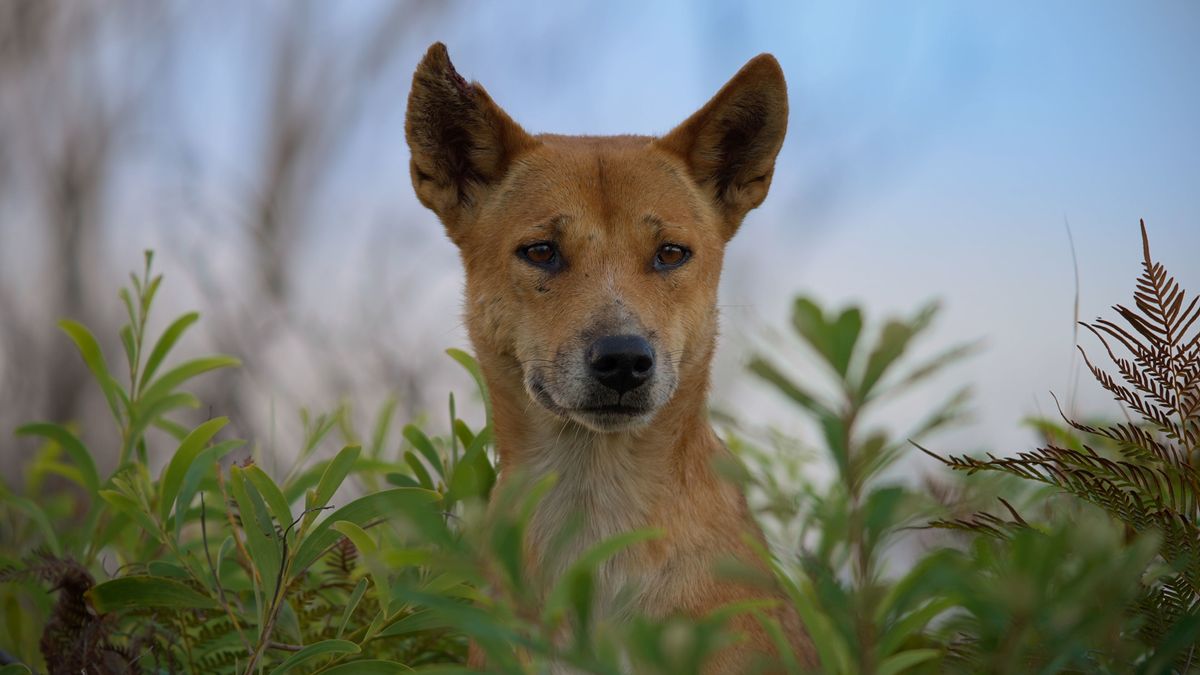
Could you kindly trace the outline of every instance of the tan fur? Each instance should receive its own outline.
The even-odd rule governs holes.
[[[778,63],[768,54],[752,59],[709,103],[665,137],[575,137],[527,134],[475,83],[468,83],[454,71],[443,45],[434,44],[416,70],[406,124],[413,182],[420,201],[437,214],[460,249],[466,272],[466,324],[490,390],[502,484],[515,475],[557,475],[557,481],[532,518],[527,541],[531,578],[549,581],[579,552],[604,538],[637,528],[660,528],[665,536],[622,552],[600,570],[598,610],[618,618],[630,611],[661,617],[678,613],[699,617],[732,601],[767,597],[783,600],[776,612],[801,663],[816,666],[814,650],[797,617],[780,592],[719,580],[712,566],[728,555],[759,569],[766,568],[743,539],[763,540],[739,490],[716,473],[713,461],[729,454],[705,419],[709,372],[717,330],[716,300],[724,247],[747,213],[764,200],[787,125],[786,87]],[[645,335],[656,355],[653,378],[634,393],[613,394],[594,384],[583,355],[594,337],[623,334]],[[746,639],[720,652],[710,669],[713,673],[740,673],[774,648],[757,622],[745,617],[735,623]],[[554,241],[566,263],[552,274],[519,258],[518,249],[538,241]],[[652,267],[657,249],[666,242],[686,246],[693,254],[686,264],[665,273]],[[581,530],[564,555],[551,560],[546,548],[569,518],[578,518]],[[628,394],[640,412],[614,416],[589,412],[584,403],[610,395],[622,406]],[[615,605],[620,590],[631,591],[632,608]]]

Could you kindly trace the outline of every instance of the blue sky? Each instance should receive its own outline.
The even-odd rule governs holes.
[[[896,417],[914,414],[957,381],[976,384],[976,424],[946,440],[947,446],[1018,450],[1032,440],[1017,424],[1027,414],[1050,411],[1049,392],[1071,389],[1074,281],[1065,223],[1069,221],[1079,261],[1081,316],[1086,319],[1129,297],[1139,261],[1138,218],[1147,219],[1156,253],[1187,287],[1200,288],[1200,39],[1200,4],[1188,2],[901,3],[881,2],[619,2],[468,3],[439,5],[412,19],[397,59],[339,162],[346,164],[325,187],[298,292],[322,312],[392,272],[419,281],[420,293],[399,296],[396,349],[436,358],[443,346],[465,343],[457,313],[460,273],[454,249],[411,195],[402,127],[410,71],[431,41],[445,41],[461,73],[480,82],[527,130],[566,133],[662,133],[696,109],[751,56],[766,51],[779,57],[788,79],[792,110],[788,135],[767,203],[750,217],[730,247],[722,292],[726,337],[717,370],[717,397],[725,407],[789,426],[787,411],[739,373],[750,344],[763,327],[784,325],[791,296],[804,292],[830,304],[861,303],[875,316],[910,311],[930,297],[944,300],[943,320],[927,348],[983,337],[987,350]],[[203,164],[247,172],[245,145],[257,130],[243,112],[257,88],[258,23],[230,20],[232,5],[217,9],[193,27],[180,69],[178,104]],[[314,38],[335,46],[375,19],[385,2],[343,3]],[[1077,405],[1086,412],[1113,413],[1105,397],[1084,382]],[[364,265],[364,251],[372,251],[385,265]],[[282,14],[260,6],[259,19]]]

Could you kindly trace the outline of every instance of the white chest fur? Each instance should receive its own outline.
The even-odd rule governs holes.
[[[527,532],[543,583],[553,584],[569,566],[591,547],[616,535],[657,525],[651,521],[654,508],[668,488],[664,483],[663,454],[659,449],[636,447],[628,434],[598,434],[574,425],[566,425],[533,453],[529,468],[535,480],[553,474],[557,480],[535,511]],[[636,605],[649,570],[638,563],[635,552],[627,550],[612,557],[597,570],[595,607],[602,614],[623,613],[617,598],[629,597]]]

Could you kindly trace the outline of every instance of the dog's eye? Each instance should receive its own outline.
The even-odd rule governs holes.
[[[551,270],[556,269],[560,266],[560,258],[556,248],[552,243],[542,242],[522,247],[518,251],[518,255],[533,265]]]
[[[691,254],[690,250],[681,246],[673,244],[663,244],[658,250],[655,257],[654,264],[655,268],[661,270],[667,270],[674,269],[680,266],[690,258]]]

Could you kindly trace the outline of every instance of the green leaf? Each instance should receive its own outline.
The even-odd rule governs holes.
[[[278,485],[257,465],[252,465],[244,469],[245,475],[254,485],[265,500],[273,517],[278,524],[280,530],[284,531],[292,524],[293,520],[290,507]]]
[[[411,468],[419,483],[423,488],[431,490],[435,488],[434,483],[428,472],[413,452],[407,450],[404,454],[404,462]]]
[[[101,498],[120,513],[135,521],[146,533],[157,539],[159,538],[159,529],[149,513],[132,497],[116,490],[106,490],[102,489],[98,493]]]
[[[389,484],[401,487],[420,488],[422,487],[418,481],[408,475],[396,472],[390,472],[385,475],[385,479]]]
[[[360,579],[347,601],[336,636],[340,638],[345,631],[357,607],[367,588],[368,584],[367,578]]]
[[[865,399],[884,375],[907,348],[909,342],[913,336],[913,331],[908,325],[900,321],[893,320],[886,323],[881,332],[875,347],[870,354],[858,389],[860,397]]]
[[[377,638],[394,637],[434,629],[455,627],[454,622],[441,614],[430,610],[419,610],[405,616],[389,626],[378,634]]]
[[[98,584],[86,592],[86,597],[93,608],[99,613],[154,607],[189,609],[219,609],[219,604],[211,598],[178,581],[162,577],[146,576],[129,576],[115,579]]]
[[[491,436],[490,428],[485,427],[478,436],[473,437],[463,456],[455,466],[447,489],[446,500],[448,505],[469,498],[488,498],[496,480],[496,473],[486,452],[486,448]]]
[[[332,528],[347,537],[359,551],[364,563],[371,574],[375,587],[379,605],[386,615],[388,610],[391,592],[386,569],[379,563],[378,547],[368,533],[361,527],[354,523],[346,521],[337,521],[332,524]]]
[[[363,527],[376,519],[403,514],[413,514],[419,509],[432,512],[431,505],[439,500],[437,493],[415,488],[393,488],[364,496],[336,510],[313,528],[296,549],[291,570],[297,573],[307,568],[328,548],[338,541],[342,535],[330,527],[334,522],[347,521]]]
[[[761,357],[755,356],[748,365],[749,371],[774,386],[778,390],[803,408],[820,414],[832,416],[827,407],[816,399],[816,397],[796,384],[773,365]]]
[[[190,312],[175,319],[167,328],[154,346],[147,360],[138,385],[139,389],[143,390],[150,381],[165,357],[186,330],[199,319],[199,314],[195,312]]]
[[[401,663],[385,660],[360,660],[341,664],[325,670],[317,671],[323,675],[390,675],[397,673],[412,672],[413,669]]]
[[[137,439],[141,438],[147,428],[161,419],[166,413],[179,408],[198,408],[200,404],[199,400],[192,394],[185,392],[175,392],[157,399],[151,405],[142,405],[139,401],[136,418],[131,426],[130,434],[132,438]]]
[[[351,470],[361,451],[359,446],[347,446],[341,450],[329,464],[320,479],[311,503],[306,504],[306,508],[311,510],[304,517],[302,529],[306,529],[311,524],[318,514],[318,509],[325,507]]]
[[[792,321],[793,327],[799,335],[815,349],[824,358],[832,364],[832,348],[830,330],[825,320],[822,309],[811,299],[804,297],[797,297],[793,303]]]
[[[71,458],[78,468],[85,487],[91,496],[95,497],[99,488],[99,478],[95,463],[90,453],[79,439],[70,431],[61,425],[48,423],[32,423],[18,427],[15,433],[19,436],[39,436],[58,443]]]
[[[271,671],[269,675],[281,675],[317,657],[329,654],[358,654],[361,650],[357,644],[342,639],[329,639],[311,644],[296,652]]]
[[[863,323],[861,311],[857,308],[852,308],[845,309],[831,327],[831,364],[840,377],[846,376]]]
[[[877,675],[896,675],[912,667],[939,656],[940,652],[935,649],[912,649],[891,656],[883,660],[876,671]]]
[[[486,416],[486,421],[490,425],[492,417],[492,413],[491,402],[486,383],[478,363],[474,357],[461,350],[452,348],[446,350],[446,353],[463,367],[472,377],[475,381],[485,406]]]
[[[59,326],[75,344],[89,369],[100,386],[107,402],[114,417],[119,423],[122,419],[118,405],[119,399],[116,390],[120,388],[109,371],[99,344],[92,333],[83,324],[67,319],[59,320]]]
[[[164,469],[160,481],[160,489],[159,514],[160,522],[165,523],[172,511],[181,486],[185,476],[192,464],[213,436],[229,422],[226,417],[217,417],[196,427],[180,444],[169,463]]]
[[[0,666],[0,675],[30,675],[32,671],[26,666],[22,664],[10,664],[8,665]]]
[[[439,476],[445,478],[446,474],[444,466],[438,453],[430,439],[418,428],[410,424],[404,427],[403,432],[403,436],[422,454]]]
[[[175,539],[179,541],[184,521],[183,517],[197,492],[204,477],[211,475],[215,478],[217,469],[217,462],[230,452],[244,445],[243,441],[235,439],[230,439],[206,448],[197,456],[187,471],[176,498],[176,516],[174,520],[174,527]]]
[[[139,404],[152,406],[154,402],[170,393],[186,381],[206,372],[222,368],[240,366],[240,360],[227,356],[210,356],[195,359],[185,362],[166,372],[157,380],[143,390],[139,398]]]
[[[230,470],[231,478],[230,483],[234,497],[239,509],[247,547],[267,598],[274,598],[283,560],[280,540],[262,497],[254,486],[245,479],[245,471],[240,467],[234,465]]]

